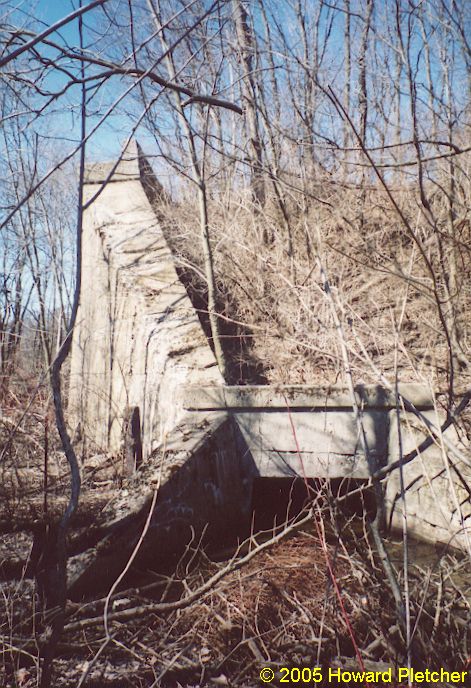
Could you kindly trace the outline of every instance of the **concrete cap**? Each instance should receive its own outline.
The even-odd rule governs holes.
[[[190,410],[213,410],[226,408],[239,409],[251,408],[256,409],[274,408],[281,409],[299,409],[352,408],[352,402],[349,390],[346,386],[271,385],[267,386],[226,386],[222,387],[210,386],[186,386],[184,393],[184,406]],[[355,390],[358,404],[364,408],[391,409],[396,407],[395,393],[378,385],[358,385]],[[399,384],[399,394],[419,409],[433,408],[433,399],[429,389],[426,385],[411,383]]]
[[[110,182],[127,181],[140,178],[139,160],[140,152],[139,147],[136,141],[132,139],[124,151],[120,160],[112,162],[100,162],[87,164],[85,170],[85,183],[90,184],[95,184],[102,183],[108,180]]]

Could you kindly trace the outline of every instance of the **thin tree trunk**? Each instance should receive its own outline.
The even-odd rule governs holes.
[[[235,18],[240,60],[243,72],[242,86],[243,106],[247,129],[249,153],[251,162],[251,186],[253,199],[257,207],[263,208],[265,201],[265,185],[263,173],[262,147],[257,114],[256,93],[255,82],[253,74],[253,59],[254,51],[252,30],[249,25],[249,18],[242,0],[233,0],[234,14]]]
[[[344,0],[345,16],[344,39],[345,78],[344,95],[344,107],[346,112],[350,114],[351,98],[351,25],[350,0]],[[346,149],[349,143],[351,131],[346,120],[344,123],[344,129],[343,144]]]
[[[374,0],[367,0],[366,7],[366,11],[361,39],[360,53],[358,58],[359,78],[359,92],[358,103],[360,119],[360,125],[359,129],[364,143],[366,145],[368,115],[367,71],[367,62],[368,40],[371,24],[372,16],[374,5]]]
[[[48,610],[52,609],[53,615],[50,622],[52,631],[44,651],[44,660],[41,673],[40,688],[50,688],[52,679],[54,659],[57,645],[62,634],[65,620],[65,609],[67,597],[67,562],[66,537],[70,522],[78,506],[81,486],[81,478],[79,464],[67,430],[62,401],[61,382],[61,369],[71,349],[72,335],[78,313],[81,285],[82,253],[83,193],[85,169],[86,112],[87,92],[85,82],[85,65],[82,61],[81,66],[82,87],[81,92],[81,138],[76,236],[76,280],[71,317],[66,337],[53,362],[50,375],[57,427],[65,456],[69,465],[71,484],[69,502],[60,522],[57,526],[46,531],[43,544],[44,565],[43,578],[45,585],[45,603]],[[79,21],[80,46],[83,51],[83,22],[80,16]]]

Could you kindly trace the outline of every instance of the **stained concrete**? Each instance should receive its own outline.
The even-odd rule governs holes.
[[[143,188],[140,167],[140,151],[135,143],[129,146],[109,183],[101,187],[114,165],[92,165],[86,178],[85,201],[97,197],[84,213],[83,232],[82,286],[77,321],[73,336],[69,399],[69,419],[73,430],[79,433],[89,446],[118,455],[123,455],[123,428],[125,419],[138,407],[140,414],[143,456],[148,456],[174,428],[184,414],[181,393],[182,384],[223,384],[212,352],[184,287],[178,278],[172,254]]]
[[[198,538],[208,524],[213,537],[245,530],[250,523],[253,479],[334,478],[368,479],[372,470],[383,469],[397,460],[401,453],[395,395],[379,386],[360,385],[355,391],[367,442],[370,464],[364,454],[349,392],[345,387],[274,386],[226,387],[192,304],[177,274],[174,259],[145,191],[152,187],[153,203],[163,192],[136,144],[131,144],[119,164],[95,164],[88,169],[85,198],[93,201],[84,214],[82,282],[78,320],[73,336],[69,412],[72,428],[87,444],[115,455],[117,464],[125,459],[132,470],[143,463],[108,507],[94,530],[88,533],[83,551],[70,559],[69,580],[77,595],[94,576],[113,577],[126,561],[141,532],[154,492],[158,487],[157,504],[141,555],[144,560],[182,553],[190,537]],[[408,528],[420,537],[466,546],[463,530],[469,511],[469,497],[463,484],[470,484],[469,465],[452,466],[439,441],[404,467]],[[402,455],[422,441],[425,427],[409,410],[400,412]],[[400,392],[421,414],[435,415],[433,394],[423,385],[401,385]],[[396,469],[385,483],[389,522],[395,527],[402,526],[402,500],[397,498],[400,474]]]
[[[183,403],[187,409],[206,413],[217,409],[226,410],[240,428],[251,452],[260,477],[269,478],[301,476],[311,478],[338,478],[369,479],[370,468],[363,451],[348,389],[340,386],[329,387],[285,386],[275,387],[186,387]],[[378,468],[387,464],[388,411],[391,406],[381,388],[372,386],[359,388],[357,392],[357,402],[362,405],[362,420],[368,444],[370,458]],[[424,402],[421,389],[416,389],[416,401]]]
[[[238,534],[248,534],[251,520],[252,484],[257,471],[240,431],[225,413],[212,412],[204,416],[200,414],[188,416],[174,428],[171,443],[165,443],[155,451],[142,468],[126,481],[124,486],[104,510],[99,524],[87,533],[81,546],[74,545],[81,552],[69,558],[68,567],[69,595],[77,599],[89,589],[103,589],[120,574],[142,533],[154,494],[157,490],[157,498],[147,534],[134,565],[171,570],[185,552],[198,547],[204,532],[206,541],[225,545],[230,533],[233,538]]]
[[[439,432],[433,443],[415,459],[403,467],[403,481],[405,492],[401,492],[401,478],[399,469],[392,472],[387,480],[385,497],[390,526],[401,530],[405,521],[408,532],[419,538],[435,543],[442,543],[471,552],[471,457],[466,461],[461,460],[448,451]],[[422,421],[413,414],[402,409],[389,412],[388,462],[393,463],[417,448],[418,444],[429,435]],[[424,416],[438,429],[444,419],[436,408],[423,411]],[[463,446],[456,431],[452,425],[446,432],[446,438],[457,447]]]
[[[379,386],[363,385],[356,387],[355,394],[368,447],[370,464],[364,454],[349,390],[342,386],[311,387],[307,386],[235,387],[186,387],[184,404],[187,409],[204,414],[224,410],[237,422],[253,457],[259,477],[269,478],[294,477],[369,480],[372,471],[394,464],[417,448],[431,434],[422,418],[428,419],[438,430],[445,420],[437,409],[431,391],[426,385],[406,383],[398,386],[399,399],[405,400],[405,404],[397,400],[396,392]],[[432,542],[450,543],[454,547],[469,549],[471,470],[471,461],[459,460],[447,451],[438,431],[432,444],[402,468],[405,493],[402,497],[400,469],[396,467],[384,481],[386,513],[389,527],[401,530],[405,519],[409,533]],[[459,448],[461,441],[452,425],[446,431],[446,438]]]
[[[189,383],[185,386],[185,408],[193,410],[211,410],[225,408],[233,410],[242,409],[254,409],[303,410],[308,411],[315,410],[334,409],[350,411],[352,407],[352,399],[349,389],[342,385],[327,385],[323,386],[301,385],[237,386],[215,386],[209,384],[194,386]],[[379,385],[359,385],[354,389],[357,406],[362,409],[370,409],[389,410],[397,407],[396,393]],[[399,386],[399,393],[420,410],[433,408],[433,402],[429,388],[425,385],[414,383],[404,383]]]

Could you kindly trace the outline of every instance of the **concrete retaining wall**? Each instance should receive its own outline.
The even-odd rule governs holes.
[[[426,424],[415,414],[402,409],[398,414],[395,394],[379,386],[358,386],[356,396],[368,445],[371,465],[366,462],[348,389],[344,387],[275,386],[265,387],[209,387],[186,387],[184,407],[202,414],[224,409],[239,426],[252,456],[259,477],[352,478],[358,480],[368,480],[372,471],[391,465],[417,448],[430,434]],[[405,517],[409,533],[432,542],[450,542],[454,547],[468,547],[467,529],[470,525],[471,460],[467,462],[456,458],[445,448],[438,432],[433,443],[402,468],[406,498],[401,497],[400,472],[397,468],[384,480],[386,512],[389,526],[401,530]],[[397,392],[438,430],[444,420],[434,407],[433,395],[426,386],[418,384],[402,384]],[[457,447],[461,444],[455,430],[450,426],[445,437]]]
[[[187,414],[183,423],[175,427],[170,437],[126,483],[124,487],[103,511],[101,523],[87,535],[86,549],[79,554],[70,558],[68,564],[69,592],[72,598],[79,598],[90,589],[105,589],[122,571],[143,531],[155,490],[157,498],[149,529],[135,562],[139,566],[172,570],[191,542],[196,549],[204,532],[206,540],[226,546],[228,538],[249,533],[251,519],[252,487],[256,469],[240,431],[225,412],[210,412],[204,416],[200,414]]]
[[[184,413],[180,391],[183,384],[223,384],[214,356],[200,325],[198,317],[176,272],[173,257],[143,189],[138,148],[134,143],[128,149],[109,182],[103,186],[112,169],[113,165],[93,165],[88,169],[85,197],[86,202],[99,194],[84,214],[82,284],[77,322],[73,337],[69,399],[69,417],[72,428],[90,445],[115,454],[123,453],[125,421],[138,407],[141,425],[143,455],[147,456],[177,424]]]
[[[369,450],[369,464],[364,453],[348,390],[343,387],[276,386],[264,387],[225,387],[213,354],[189,298],[177,275],[174,259],[145,192],[151,184],[154,199],[162,192],[136,144],[131,144],[118,165],[101,164],[88,167],[85,198],[92,202],[84,214],[82,284],[77,324],[73,334],[69,410],[72,428],[87,444],[122,457],[132,469],[142,461],[141,471],[131,480],[123,505],[117,497],[105,522],[101,542],[105,552],[108,539],[129,544],[125,533],[130,523],[138,529],[165,456],[165,474],[152,527],[160,548],[184,539],[191,529],[200,530],[209,521],[214,532],[248,516],[253,477],[291,479],[295,477],[368,479],[372,471],[386,467],[423,441],[425,427],[410,411],[397,414],[395,396],[378,386],[359,386],[355,391]],[[446,541],[453,536],[453,545],[468,546],[464,531],[470,511],[468,487],[471,483],[471,462],[452,459],[439,440],[404,467],[407,524],[410,531],[424,539]],[[421,385],[402,385],[399,392],[418,410],[440,425],[429,390]],[[404,519],[398,471],[394,470],[386,483],[386,501],[391,525],[400,527]],[[77,581],[89,569],[83,558],[77,564]],[[457,441],[450,429],[446,435]]]
[[[404,501],[401,497],[401,482],[399,468],[389,475],[386,485],[386,502],[390,525],[394,528],[401,529],[405,520],[408,532],[419,538],[433,542],[449,543],[451,546],[466,549],[471,552],[471,458],[465,462],[454,456],[444,444],[443,436],[457,448],[463,445],[452,425],[441,438],[439,433],[430,447],[421,453],[403,469],[403,481],[405,489]],[[390,412],[388,449],[389,463],[399,461],[401,449],[403,456],[415,450],[422,441],[429,435],[424,424],[413,413],[395,410]],[[437,429],[444,420],[435,409],[424,410],[423,415],[431,421]]]

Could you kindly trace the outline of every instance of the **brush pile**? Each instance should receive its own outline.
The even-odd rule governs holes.
[[[262,543],[247,542],[245,551],[227,561],[216,563],[198,549],[169,576],[131,570],[122,590],[111,597],[68,603],[66,625],[57,653],[55,687],[142,686],[257,686],[262,667],[272,668],[277,676],[271,685],[279,685],[279,667],[320,667],[323,673],[333,666],[358,672],[363,664],[366,670],[383,671],[408,664],[404,636],[404,618],[396,612],[395,603],[367,537],[346,525],[342,532],[325,537],[318,525],[308,519],[299,531],[291,528]],[[414,668],[464,670],[469,657],[471,638],[469,626],[471,592],[463,562],[445,551],[426,569],[411,565],[408,576],[408,601],[412,632],[410,654]],[[48,633],[35,604],[34,587],[30,580],[22,580],[3,585],[2,610],[2,686],[35,686],[41,645]],[[403,586],[403,573],[397,572]]]

